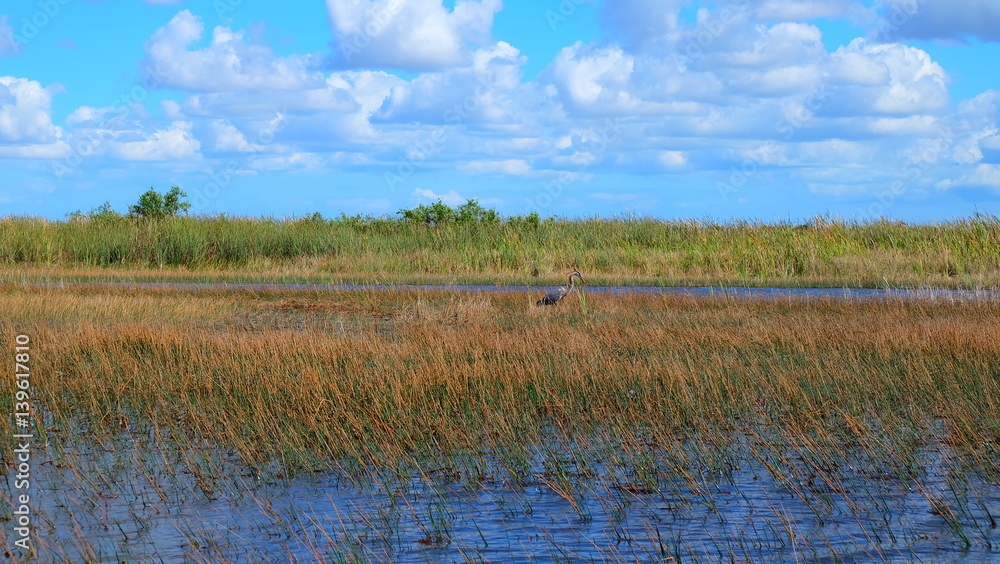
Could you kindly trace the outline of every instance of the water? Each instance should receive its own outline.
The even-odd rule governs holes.
[[[717,561],[826,562],[846,561],[933,562],[942,561],[989,562],[1000,559],[1000,484],[956,468],[946,445],[930,445],[919,454],[922,469],[908,478],[872,464],[868,453],[850,451],[815,464],[807,454],[788,447],[773,450],[789,463],[778,469],[737,438],[716,464],[696,455],[706,452],[692,443],[653,454],[660,467],[644,473],[637,465],[610,463],[613,446],[587,447],[589,464],[577,467],[571,447],[554,443],[533,449],[524,472],[511,472],[503,458],[480,452],[475,460],[429,459],[404,469],[368,468],[307,473],[291,478],[248,470],[222,452],[156,454],[155,449],[125,446],[77,453],[88,467],[76,467],[50,452],[52,463],[35,465],[36,533],[43,561],[289,561],[464,562]]]
[[[1000,300],[1000,290],[903,289],[855,288],[786,288],[750,287],[586,286],[585,291],[600,294],[630,294],[698,296],[729,296],[759,298],[892,299]],[[232,290],[273,291],[443,291],[493,293],[510,292],[542,295],[550,287],[538,286],[438,284],[418,285],[268,283],[162,282],[60,282],[38,283],[44,287],[111,287],[129,289]]]

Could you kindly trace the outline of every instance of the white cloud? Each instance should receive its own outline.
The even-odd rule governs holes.
[[[937,118],[929,115],[913,115],[904,117],[890,117],[872,118],[867,123],[868,131],[881,135],[892,135],[923,136],[932,135],[941,124]]]
[[[311,59],[306,56],[278,57],[266,46],[246,40],[242,31],[235,32],[224,26],[215,26],[210,45],[203,49],[191,51],[187,47],[201,38],[204,30],[203,21],[188,10],[182,10],[165,25],[157,30],[144,46],[146,55],[141,67],[148,83],[163,87],[194,91],[287,90],[297,90],[322,84],[322,74],[309,69]]]
[[[181,120],[185,118],[180,104],[174,100],[168,100],[161,101],[161,105],[165,119],[174,120],[174,121]]]
[[[9,76],[0,76],[0,143],[51,143],[63,137],[62,129],[52,124],[51,115],[52,91],[41,86],[40,82]]]
[[[970,186],[1000,188],[1000,166],[991,164],[980,164],[969,172],[958,179],[947,179],[937,182],[936,187],[947,190],[955,187]]]
[[[616,46],[602,47],[589,47],[579,42],[574,45],[563,49],[546,71],[548,75],[543,78],[551,81],[564,105],[570,108],[582,111],[595,111],[599,113],[615,113],[637,109],[637,101],[629,90],[635,64],[635,58]]]
[[[658,158],[663,167],[672,170],[684,168],[688,164],[688,160],[683,151],[674,151],[662,151]]]
[[[510,109],[517,104],[512,98],[513,91],[520,87],[521,67],[526,60],[517,49],[505,42],[499,42],[492,46],[478,50],[472,55],[471,64],[437,72],[424,73],[407,82],[400,81],[394,85],[389,96],[377,114],[378,119],[392,122],[459,125],[484,122],[493,123],[513,121]]]
[[[577,151],[569,155],[560,155],[552,158],[552,163],[557,166],[564,167],[583,167],[593,165],[601,161],[601,157],[593,152],[587,151]]]
[[[1000,162],[1000,135],[998,135],[998,130],[994,129],[987,135],[983,136],[978,139],[978,151],[975,149],[970,150],[969,153],[981,159],[985,158],[993,162]]]
[[[244,134],[232,124],[225,120],[213,120],[210,125],[215,137],[214,144],[214,150],[220,152],[251,152],[257,150],[247,140]]]
[[[793,22],[782,22],[761,30],[753,41],[742,50],[731,53],[728,61],[731,66],[762,68],[774,68],[809,61],[815,61],[824,56],[826,52],[821,40],[822,32],[815,25]]]
[[[60,140],[54,143],[46,144],[34,144],[15,146],[8,146],[0,145],[0,157],[7,158],[30,159],[60,159],[65,157],[70,154],[70,147],[68,143]]]
[[[430,190],[417,188],[413,191],[413,195],[419,198],[427,198],[433,200],[440,200],[447,205],[454,206],[464,203],[466,199],[459,195],[456,191],[452,190],[445,194],[437,194]]]
[[[473,46],[489,37],[494,14],[502,8],[502,0],[458,0],[452,11],[448,11],[440,0],[327,0],[328,13],[334,37],[334,65],[344,68],[387,68],[409,70],[427,70],[440,69],[466,63]]]
[[[191,133],[192,124],[188,122],[172,122],[169,128],[155,131],[147,135],[145,139],[138,141],[115,141],[111,143],[110,152],[115,156],[124,160],[149,161],[174,160],[187,160],[200,158],[200,142],[193,137]]]
[[[943,109],[951,102],[947,85],[949,78],[940,65],[934,61],[927,52],[908,45],[876,43],[859,38],[831,53],[824,67],[828,74],[830,103],[825,112],[843,115],[890,115],[903,116],[932,113]]]

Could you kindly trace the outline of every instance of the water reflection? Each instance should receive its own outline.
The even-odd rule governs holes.
[[[1000,485],[976,472],[958,469],[942,443],[918,453],[919,468],[908,476],[872,463],[868,453],[850,452],[818,462],[805,455],[780,455],[790,464],[776,465],[739,438],[714,462],[697,458],[705,449],[692,443],[678,452],[648,452],[655,468],[618,458],[604,447],[581,454],[555,444],[534,448],[521,470],[513,470],[509,460],[485,452],[471,458],[426,459],[403,468],[360,468],[303,473],[286,480],[278,468],[249,471],[226,452],[183,453],[158,451],[146,444],[76,453],[72,460],[50,453],[53,463],[40,465],[37,480],[40,553],[43,561],[105,561],[152,559],[167,561],[376,561],[397,562],[680,561],[947,561],[988,562],[1000,558],[996,519],[1000,514]]]

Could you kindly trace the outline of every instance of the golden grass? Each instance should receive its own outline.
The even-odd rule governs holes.
[[[552,309],[531,306],[536,295],[417,292],[310,293],[86,289],[28,289],[6,286],[0,327],[32,335],[37,363],[39,400],[57,421],[126,422],[114,428],[178,428],[192,438],[233,449],[252,465],[276,456],[295,466],[352,458],[369,461],[424,451],[458,452],[536,442],[554,428],[627,437],[641,432],[660,444],[691,433],[778,427],[811,430],[858,442],[878,429],[891,435],[910,428],[928,433],[943,420],[947,438],[971,458],[995,470],[1000,437],[1000,304],[995,302],[786,300],[590,295],[587,318],[574,298]]]

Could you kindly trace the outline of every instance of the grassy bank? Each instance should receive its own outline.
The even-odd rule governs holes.
[[[0,219],[0,257],[3,279],[52,277],[165,278],[197,280],[423,283],[437,282],[551,284],[573,269],[584,272],[590,284],[803,286],[993,288],[1000,286],[1000,222],[984,217],[930,225],[915,225],[886,221],[847,223],[817,220],[801,224],[717,223],[692,221],[617,220],[531,221],[519,217],[501,222],[452,223],[435,226],[388,219],[363,218],[279,220],[214,217],[176,217],[157,220],[120,217],[112,220],[82,219],[60,222],[21,218]]]

